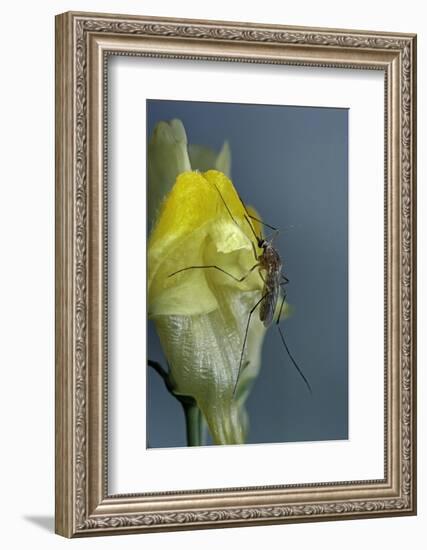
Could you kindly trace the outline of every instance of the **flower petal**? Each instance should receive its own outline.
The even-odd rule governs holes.
[[[255,263],[252,244],[253,240],[249,227],[244,219],[244,210],[231,182],[224,174],[216,171],[210,171],[203,174],[196,172],[188,172],[181,174],[163,204],[157,222],[150,236],[148,246],[148,283],[149,313],[150,317],[161,315],[192,315],[208,313],[219,306],[210,285],[233,286],[241,292],[262,288],[262,281],[256,270],[241,282],[236,281],[228,273],[237,278],[244,276]],[[213,267],[208,268],[202,266],[217,266],[227,273]]]
[[[156,218],[161,203],[164,197],[170,190],[179,174],[186,171],[191,170],[190,162],[187,149],[187,138],[184,126],[180,120],[175,119],[169,122],[161,121],[155,127],[148,146],[148,174],[149,188],[148,217],[149,227],[151,228]]]
[[[246,218],[246,211],[231,181],[221,172],[211,170],[205,173],[187,172],[180,174],[162,204],[148,242],[148,293],[149,315],[154,321],[169,365],[174,392],[193,397],[204,416],[215,443],[220,444],[244,443],[248,423],[244,403],[261,364],[260,352],[265,329],[257,315],[252,316],[243,357],[242,353],[249,313],[261,295],[263,283],[256,265],[257,242]],[[241,356],[243,368],[239,375]],[[256,232],[260,228],[255,221]]]
[[[225,174],[226,176],[231,177],[231,153],[229,145],[227,141],[225,141],[218,155],[213,149],[199,145],[190,144],[188,147],[188,151],[191,164],[193,170],[198,170],[204,172],[211,169],[215,169]]]
[[[244,412],[242,405],[248,394],[248,376],[252,381],[258,372],[260,364],[260,350],[265,329],[257,317],[251,321],[250,345],[246,348],[243,364],[247,364],[238,385],[235,399],[233,394],[237,378],[244,333],[249,311],[258,293],[239,293],[232,289],[225,289],[219,298],[219,308],[207,314],[191,316],[160,316],[155,318],[156,328],[171,369],[171,376],[175,393],[192,396],[206,419],[215,444],[230,444],[243,443],[247,426],[243,418]],[[241,384],[247,385],[243,394],[239,389]]]

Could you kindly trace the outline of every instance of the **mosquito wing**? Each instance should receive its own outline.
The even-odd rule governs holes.
[[[263,323],[265,327],[269,327],[273,319],[279,294],[279,285],[275,284],[269,285],[267,280],[264,290],[265,299],[262,301],[260,309],[260,319]]]

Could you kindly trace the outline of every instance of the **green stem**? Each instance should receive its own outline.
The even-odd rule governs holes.
[[[203,446],[203,420],[201,412],[195,401],[192,397],[180,395],[175,393],[168,372],[157,362],[148,359],[148,365],[156,371],[163,380],[169,393],[179,401],[183,408],[185,417],[187,441],[187,446]]]
[[[202,445],[202,419],[201,412],[197,405],[184,403],[182,402],[183,407],[185,416],[186,426],[187,442],[187,446],[198,446]]]

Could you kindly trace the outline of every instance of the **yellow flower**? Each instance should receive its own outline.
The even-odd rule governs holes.
[[[178,175],[186,171],[195,170],[206,171],[210,169],[216,169],[230,176],[231,164],[231,153],[227,142],[224,143],[218,155],[211,149],[198,145],[188,145],[185,129],[181,121],[173,118],[170,122],[160,121],[155,127],[148,145],[148,176],[149,186],[148,219],[150,229],[155,221],[161,203],[165,196],[171,189]]]
[[[260,254],[256,240],[245,217],[245,210],[231,181],[223,172],[211,170],[206,172],[186,171],[179,174],[173,186],[164,199],[158,212],[148,243],[148,303],[149,317],[154,320],[171,372],[170,376],[175,393],[193,397],[203,414],[215,443],[220,444],[244,443],[247,426],[247,416],[243,406],[252,382],[260,369],[260,355],[265,329],[255,313],[252,318],[242,363],[245,367],[241,373],[235,394],[242,348],[249,312],[261,296],[263,282],[257,268],[249,272],[257,262],[253,248]],[[238,278],[248,275],[241,283],[225,273]],[[216,266],[227,273],[215,268],[206,266]]]

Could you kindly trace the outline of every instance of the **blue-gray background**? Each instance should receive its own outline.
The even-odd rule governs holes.
[[[224,141],[229,141],[232,157],[232,180],[243,200],[256,208],[266,222],[282,229],[276,243],[285,265],[284,272],[291,281],[287,287],[288,302],[294,306],[294,315],[281,323],[287,343],[298,363],[309,380],[313,390],[311,396],[287,355],[275,326],[269,328],[264,342],[261,371],[247,403],[250,419],[249,443],[348,439],[348,113],[347,109],[148,100],[147,105],[147,136],[151,135],[157,121],[180,118],[185,126],[189,143],[209,146],[219,151]],[[148,442],[149,447],[173,447],[186,445],[184,419],[181,407],[167,392],[159,376],[148,368],[147,400]],[[165,363],[155,331],[149,322],[147,347],[148,357]]]

